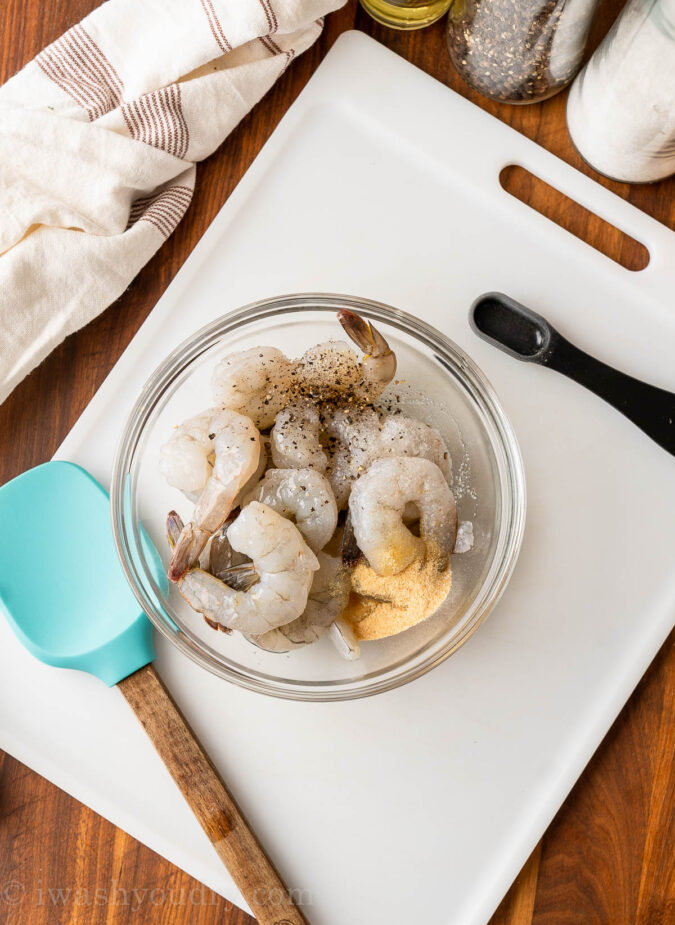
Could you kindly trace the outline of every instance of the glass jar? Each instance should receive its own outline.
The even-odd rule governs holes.
[[[373,19],[387,26],[402,30],[410,30],[424,27],[434,22],[446,13],[453,0],[360,0],[361,5]]]
[[[659,180],[675,172],[675,0],[630,0],[601,45],[576,80],[570,92],[567,108],[567,124],[573,142],[582,157],[597,171],[616,180],[630,182],[649,182]]]
[[[448,19],[448,45],[452,61],[460,76],[479,93],[494,100],[511,103],[529,103],[548,98],[564,88],[573,78],[580,67],[590,27],[599,0],[453,0]]]

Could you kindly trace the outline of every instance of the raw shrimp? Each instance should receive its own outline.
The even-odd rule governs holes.
[[[209,414],[199,416],[203,435],[199,443],[199,451],[205,460],[213,452],[213,468],[199,496],[191,522],[185,525],[175,546],[168,572],[171,581],[177,581],[198,557],[211,536],[222,524],[230,513],[238,494],[258,468],[260,452],[260,436],[251,419],[232,410],[214,410]]]
[[[351,311],[343,310],[337,316],[347,334],[366,354],[361,361],[349,345],[341,341],[330,341],[310,347],[300,359],[296,373],[297,388],[299,392],[315,400],[343,399],[346,394],[360,401],[371,401],[378,397],[393,378],[396,368],[396,359],[386,340],[376,328]]]
[[[190,606],[213,622],[240,631],[246,635],[259,635],[297,619],[305,610],[314,572],[320,568],[317,558],[307,545],[296,526],[266,505],[253,501],[244,508],[226,533],[233,549],[250,557],[260,580],[247,591],[236,590],[202,569],[190,569],[178,582],[180,592]]]
[[[191,502],[196,503],[213,471],[214,447],[209,425],[217,409],[211,409],[187,420],[177,428],[172,436],[160,449],[160,470],[170,485],[180,490]],[[271,458],[270,438],[261,435],[259,460],[257,468],[241,491],[233,506],[237,506],[241,497],[247,492],[262,478]]]
[[[349,408],[338,408],[326,423],[326,432],[339,441],[331,447],[328,475],[340,509],[346,506],[353,480],[363,473],[375,459],[396,456],[414,456],[426,458],[437,464],[449,484],[452,476],[452,461],[446,445],[440,433],[433,427],[415,419],[397,415],[388,416],[382,421],[373,409],[367,408],[356,411]],[[406,519],[415,519],[413,508],[409,508]]]
[[[216,404],[249,416],[260,430],[273,425],[276,414],[286,405],[296,363],[290,360],[279,350],[273,347],[255,347],[250,349],[229,354],[222,359],[215,368],[212,379],[213,398]]]
[[[160,449],[160,470],[169,484],[186,494],[191,500],[196,501],[212,472],[213,441],[209,426],[216,409],[211,409],[185,421],[175,429],[171,437]]]
[[[343,399],[345,395],[353,392],[363,379],[357,353],[344,341],[332,340],[309,347],[299,360],[296,373],[297,393],[313,402],[331,401]]]
[[[393,575],[403,570],[413,561],[424,553],[425,543],[434,543],[446,557],[453,551],[457,529],[457,513],[453,495],[439,467],[429,460],[416,457],[395,457],[376,460],[353,485],[349,505],[354,533],[358,544],[373,569],[380,575]],[[403,516],[406,505],[411,502],[415,504],[420,514],[420,538],[413,535],[403,523]]]
[[[430,460],[438,466],[449,485],[452,479],[452,459],[441,434],[430,425],[418,420],[404,416],[392,415],[383,420],[380,433],[366,466],[376,458],[397,457],[401,456],[420,457]],[[405,523],[416,521],[419,517],[417,506],[411,502],[406,505],[403,517]]]
[[[305,468],[310,467],[320,472],[326,471],[328,459],[320,443],[320,418],[316,407],[308,401],[295,401],[278,413],[270,435],[272,459],[276,468]]]
[[[318,551],[319,571],[315,572],[305,611],[301,616],[287,624],[260,635],[247,637],[259,647],[273,652],[284,652],[316,641],[329,629],[332,643],[346,660],[359,658],[360,648],[350,624],[340,617],[348,604],[350,589],[350,577],[348,569],[343,567],[344,558],[335,557]],[[210,560],[208,571],[236,590],[247,590],[260,580],[252,562],[244,555],[232,549],[224,525],[214,536],[210,545]],[[171,511],[166,521],[169,543],[173,546],[183,526],[180,516]],[[205,616],[208,626],[231,634],[231,629],[217,623]]]
[[[452,462],[450,454],[443,438],[437,429],[421,421],[401,415],[390,415],[382,422],[380,434],[375,451],[378,458],[405,456],[426,458],[437,465],[448,483],[452,480]]]
[[[242,507],[254,500],[266,505],[285,517],[293,519],[296,525],[312,550],[316,552],[324,547],[334,533],[337,523],[337,508],[334,496],[328,480],[320,473],[310,468],[294,469],[270,469],[254,489],[242,499]]]
[[[274,652],[285,652],[315,642],[326,632],[333,622],[341,616],[347,605],[350,589],[350,580],[348,572],[343,568],[339,558],[333,557],[318,551],[319,570],[315,572],[306,607],[302,615],[291,622],[262,634],[248,637],[252,642],[261,648]]]
[[[422,421],[401,415],[390,415],[381,420],[373,409],[367,408],[356,412],[347,408],[339,408],[332,416],[326,425],[326,431],[348,447],[352,456],[352,475],[357,476],[376,459],[393,456],[416,456],[428,459],[437,464],[449,483],[452,475],[452,461],[446,444],[438,430]]]

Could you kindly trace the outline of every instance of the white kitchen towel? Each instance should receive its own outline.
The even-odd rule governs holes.
[[[117,298],[181,220],[191,201],[195,180],[195,163],[211,154],[296,57],[313,43],[322,30],[323,15],[342,5],[345,0],[109,0],[49,46],[0,89],[0,400],[67,335],[87,323]]]

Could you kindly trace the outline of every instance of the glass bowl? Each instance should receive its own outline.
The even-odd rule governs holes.
[[[171,353],[146,383],[124,428],[114,465],[111,492],[113,529],[120,560],[137,599],[157,629],[188,657],[224,679],[255,691],[290,699],[324,701],[357,698],[389,690],[421,676],[456,651],[481,624],[502,593],[513,570],[521,544],[525,515],[525,487],[523,466],[515,435],[489,382],[464,352],[437,330],[403,311],[359,297],[323,294],[300,294],[262,300],[226,315],[200,330]],[[217,361],[226,353],[261,345],[275,345],[291,356],[300,356],[310,345],[344,336],[334,314],[344,307],[374,321],[398,356],[397,378],[387,393],[404,410],[441,430],[453,458],[453,486],[460,520],[473,521],[475,544],[469,552],[452,556],[453,580],[449,597],[433,616],[395,637],[362,643],[360,660],[344,661],[326,635],[315,644],[281,655],[258,649],[237,632],[230,635],[214,630],[184,602],[177,588],[158,580],[157,552],[165,568],[169,558],[164,519],[174,507],[187,520],[193,507],[181,493],[166,484],[158,469],[159,451],[177,423],[211,405],[210,376]]]

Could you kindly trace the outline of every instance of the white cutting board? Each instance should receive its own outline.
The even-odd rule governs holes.
[[[510,586],[489,620],[461,651],[422,679],[396,691],[359,702],[316,704],[279,701],[239,689],[206,673],[157,637],[159,670],[290,885],[305,892],[305,911],[313,925],[478,925],[486,922],[668,633],[675,611],[675,461],[607,405],[550,371],[516,362],[478,340],[467,326],[468,305],[483,290],[501,289],[546,315],[563,333],[610,364],[674,390],[675,311],[672,300],[675,235],[360,33],[342,37],[283,121],[59,450],[58,457],[78,461],[107,485],[118,434],[143,381],[170,350],[202,324],[247,302],[275,294],[315,290],[358,294],[400,306],[440,328],[476,359],[496,387],[521,442],[528,482],[527,526],[522,553]],[[118,692],[85,675],[44,667],[25,653],[2,620],[0,627],[0,746],[231,900],[241,904],[240,897]],[[651,250],[651,264],[638,274],[623,269],[500,190],[498,172],[507,163],[520,163],[639,239]]]

